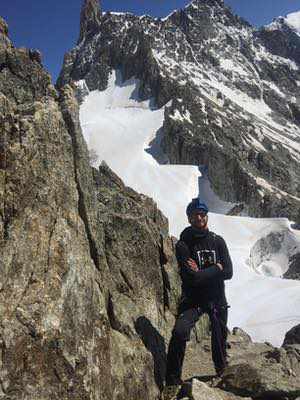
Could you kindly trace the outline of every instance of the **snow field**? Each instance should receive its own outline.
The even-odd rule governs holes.
[[[222,201],[213,193],[204,169],[200,169],[196,166],[160,164],[155,160],[161,156],[159,148],[159,131],[163,124],[164,108],[158,109],[151,108],[151,101],[138,101],[138,92],[139,82],[133,79],[123,83],[118,72],[113,72],[110,77],[107,89],[101,92],[97,91],[91,92],[86,98],[80,109],[80,118],[84,136],[90,149],[94,149],[99,157],[99,163],[103,160],[121,177],[126,185],[153,198],[169,220],[171,234],[178,237],[180,233],[188,224],[185,214],[186,204],[200,192],[200,197],[210,206],[209,223],[210,229],[224,237],[229,247],[234,266],[234,278],[226,283],[228,300],[231,306],[229,314],[229,327],[239,326],[244,329],[257,341],[267,341],[280,346],[287,331],[300,322],[300,282],[273,277],[267,277],[254,271],[248,261],[251,249],[258,240],[271,232],[285,229],[290,231],[290,222],[285,219],[258,219],[243,217],[231,217],[224,215],[233,205]],[[280,264],[287,249],[283,246],[281,251],[272,258],[276,271],[281,268]],[[150,144],[156,138],[156,148]],[[300,236],[294,233],[297,240],[300,245]]]
[[[298,12],[291,13],[287,15],[285,19],[287,24],[293,29],[294,29],[297,34],[300,35],[300,11],[296,11]]]
[[[118,73],[113,73],[110,78],[107,90],[103,92],[95,91],[90,94],[82,105],[80,115],[84,136],[90,149],[95,149],[99,157],[99,163],[103,160],[121,177],[126,185],[153,198],[158,204],[163,213],[169,218],[170,232],[178,236],[184,225],[178,215],[178,210],[184,210],[190,199],[198,195],[198,178],[200,174],[198,168],[193,166],[183,166],[160,165],[145,149],[149,149],[149,144],[155,137],[163,123],[164,115],[164,109],[152,110],[149,101],[141,102],[137,100],[138,83],[132,80],[122,84]],[[184,187],[184,191],[180,190]]]

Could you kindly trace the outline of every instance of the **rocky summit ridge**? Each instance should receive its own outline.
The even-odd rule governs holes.
[[[270,24],[264,27],[259,30],[258,35],[266,47],[268,49],[274,54],[295,61],[298,65],[300,61],[300,49],[299,51],[300,36],[299,32],[290,24],[288,22],[287,18],[282,17],[278,17]]]
[[[274,31],[267,28],[257,29],[241,18],[233,14],[222,0],[194,0],[183,9],[175,11],[165,18],[155,18],[124,13],[104,12],[86,36],[81,35],[77,46],[66,54],[62,71],[58,80],[58,87],[70,82],[84,81],[88,90],[105,89],[111,69],[121,69],[124,80],[133,77],[140,79],[139,95],[142,100],[153,96],[158,107],[165,106],[163,148],[171,163],[205,165],[214,190],[222,199],[244,205],[239,209],[248,215],[260,217],[287,217],[298,222],[300,205],[299,167],[300,153],[299,141],[300,123],[299,87],[300,83],[299,61],[300,37],[291,30],[287,31],[280,27]],[[90,17],[83,11],[81,26],[95,14],[93,10]]]

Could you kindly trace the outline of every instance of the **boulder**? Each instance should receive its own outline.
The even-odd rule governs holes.
[[[300,253],[295,253],[289,260],[289,265],[288,270],[284,273],[283,277],[286,279],[293,279],[300,280]]]
[[[292,399],[300,395],[299,362],[299,354],[295,352],[295,349],[286,350],[285,348],[275,348],[269,344],[265,343],[252,343],[247,340],[241,343],[234,343],[229,339],[230,346],[229,355],[229,365],[225,370],[220,382],[218,383],[218,387],[241,396],[249,396],[255,398],[272,398],[272,396],[280,398],[285,396]]]
[[[229,336],[228,343],[231,345],[241,343],[251,343],[252,341],[252,340],[249,334],[240,328],[238,327],[234,327],[232,331],[232,335]]]
[[[290,345],[300,345],[300,324],[298,324],[298,325],[292,328],[286,333],[285,338],[283,344],[283,346]]]
[[[195,400],[240,400],[242,399],[247,400],[251,400],[251,398],[247,397],[243,397],[237,396],[233,394],[222,390],[218,388],[213,388],[208,385],[207,384],[196,379],[193,379],[192,384],[191,396],[187,398],[189,398]]]

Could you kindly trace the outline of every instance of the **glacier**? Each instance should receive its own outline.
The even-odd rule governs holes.
[[[259,239],[264,237],[270,232],[286,232],[300,246],[300,231],[293,229],[291,221],[284,218],[257,218],[227,216],[226,214],[234,205],[223,201],[216,196],[212,190],[204,168],[198,166],[174,165],[157,161],[163,159],[159,145],[161,130],[163,123],[165,106],[159,109],[155,108],[152,100],[142,101],[138,98],[139,81],[134,79],[123,82],[120,71],[113,71],[110,76],[107,89],[103,91],[96,90],[88,93],[80,107],[80,120],[84,136],[90,150],[97,153],[99,163],[103,160],[121,177],[126,185],[153,198],[169,220],[170,234],[177,237],[188,224],[185,213],[186,206],[191,199],[199,195],[210,206],[209,225],[211,230],[223,236],[228,245],[234,266],[234,278],[226,284],[227,298],[231,307],[228,324],[230,329],[238,325],[250,334],[253,340],[262,342],[267,341],[276,346],[280,346],[287,331],[300,322],[300,281],[282,279],[278,274],[282,261],[290,250],[287,246],[283,245],[278,253],[272,255],[271,264],[271,275],[267,276],[259,267],[254,269],[249,261],[251,249]]]

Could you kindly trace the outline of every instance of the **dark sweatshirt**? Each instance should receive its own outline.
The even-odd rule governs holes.
[[[223,238],[208,230],[202,230],[191,227],[188,227],[181,233],[180,238],[176,245],[176,252],[177,260],[179,265],[182,282],[182,294],[183,296],[182,303],[183,308],[187,307],[200,306],[206,307],[212,303],[223,305],[227,304],[225,293],[225,289],[224,280],[232,278],[232,262],[225,242]],[[214,255],[215,263],[209,266],[201,267],[200,254],[210,254]],[[199,270],[194,272],[187,263],[188,258],[192,258],[197,263]],[[215,264],[220,263],[223,267],[223,271]]]

